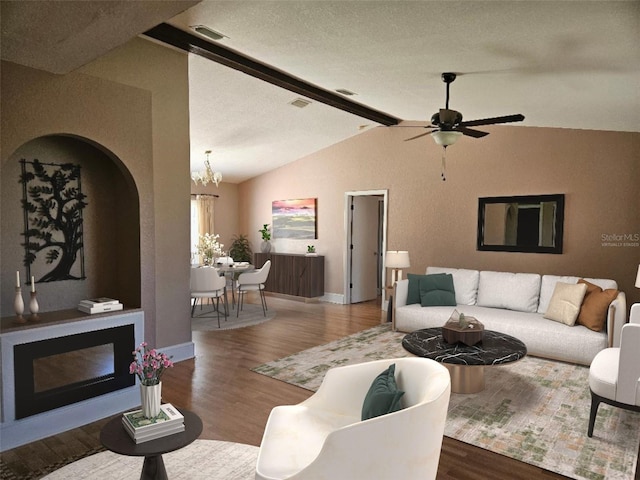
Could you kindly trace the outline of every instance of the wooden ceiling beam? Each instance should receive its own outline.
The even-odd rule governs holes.
[[[350,100],[340,95],[324,89],[263,63],[242,54],[234,50],[206,40],[198,36],[182,30],[166,23],[162,23],[144,33],[144,35],[177,48],[203,57],[300,95],[350,113],[387,126],[398,124],[402,120],[395,117]]]

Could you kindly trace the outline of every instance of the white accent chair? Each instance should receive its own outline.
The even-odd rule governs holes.
[[[191,297],[193,301],[191,311],[191,316],[193,319],[195,309],[199,298],[202,310],[202,303],[205,298],[215,299],[215,307],[217,314],[218,327],[220,328],[220,299],[222,299],[224,310],[223,314],[225,318],[228,316],[228,309],[226,295],[226,281],[225,277],[220,275],[217,269],[213,267],[191,267],[190,283]]]
[[[276,407],[271,411],[260,446],[255,475],[256,480],[400,480],[427,480],[436,479],[450,394],[450,378],[448,370],[441,364],[425,358],[411,357],[376,361],[335,368],[328,371],[318,391],[299,405]],[[403,410],[361,421],[361,415],[364,399],[374,379],[394,362],[398,388],[406,393],[402,398]]]
[[[264,316],[266,316],[267,306],[264,293],[265,283],[268,277],[271,265],[271,261],[267,260],[261,268],[255,271],[243,273],[238,276],[237,282],[238,306],[236,311],[238,317],[243,305],[244,295],[249,291],[258,291],[260,298]]]
[[[601,402],[621,408],[634,411],[640,411],[640,302],[631,306],[630,321],[622,327],[620,347],[616,348],[608,348],[600,351],[592,361],[589,372],[589,385],[591,392],[591,407],[588,428],[588,436],[592,438],[598,407]]]

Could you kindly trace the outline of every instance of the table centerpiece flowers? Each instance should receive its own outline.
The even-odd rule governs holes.
[[[161,379],[162,375],[167,368],[173,367],[172,357],[160,352],[153,348],[150,348],[146,342],[142,342],[132,353],[134,358],[129,368],[130,374],[136,374],[140,381],[141,402],[141,406],[144,416],[148,418],[154,418],[160,413],[162,380]]]
[[[222,249],[224,245],[218,242],[219,234],[212,234],[206,233],[200,235],[198,243],[196,246],[196,250],[202,259],[205,265],[213,265],[215,258],[225,256]]]

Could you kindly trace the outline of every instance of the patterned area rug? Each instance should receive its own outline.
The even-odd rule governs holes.
[[[445,435],[573,478],[593,480],[633,479],[635,470],[640,440],[640,414],[619,409],[601,403],[592,439],[586,436],[590,404],[590,395],[588,385],[588,367],[547,360],[529,356],[518,362],[508,365],[485,368],[486,390],[476,394],[452,394],[445,431]],[[326,371],[332,367],[380,359],[412,356],[400,346],[404,334],[390,331],[390,326],[386,324],[256,367],[253,371],[314,391],[318,388]]]
[[[253,480],[255,476],[255,469],[259,448],[254,446],[235,443],[209,440],[198,440],[182,449],[163,455],[163,459],[167,473],[168,478],[176,480]],[[77,480],[86,479],[115,480],[139,478],[142,470],[143,457],[126,457],[109,451],[105,451],[82,459],[68,465],[46,476],[42,480]]]
[[[232,309],[230,302],[229,316],[225,319],[223,315],[220,316],[220,329],[218,326],[217,314],[212,305],[205,305],[202,310],[198,304],[194,313],[194,317],[191,321],[193,331],[212,331],[227,330],[246,327],[256,325],[271,320],[276,317],[276,313],[273,309],[268,309],[265,317],[261,305],[249,304],[245,303],[237,318],[235,308]]]

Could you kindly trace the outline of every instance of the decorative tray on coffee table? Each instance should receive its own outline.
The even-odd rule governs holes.
[[[482,340],[484,333],[484,325],[475,318],[459,314],[455,309],[452,315],[442,328],[442,335],[445,341],[451,344],[460,342],[468,346],[473,346]]]

